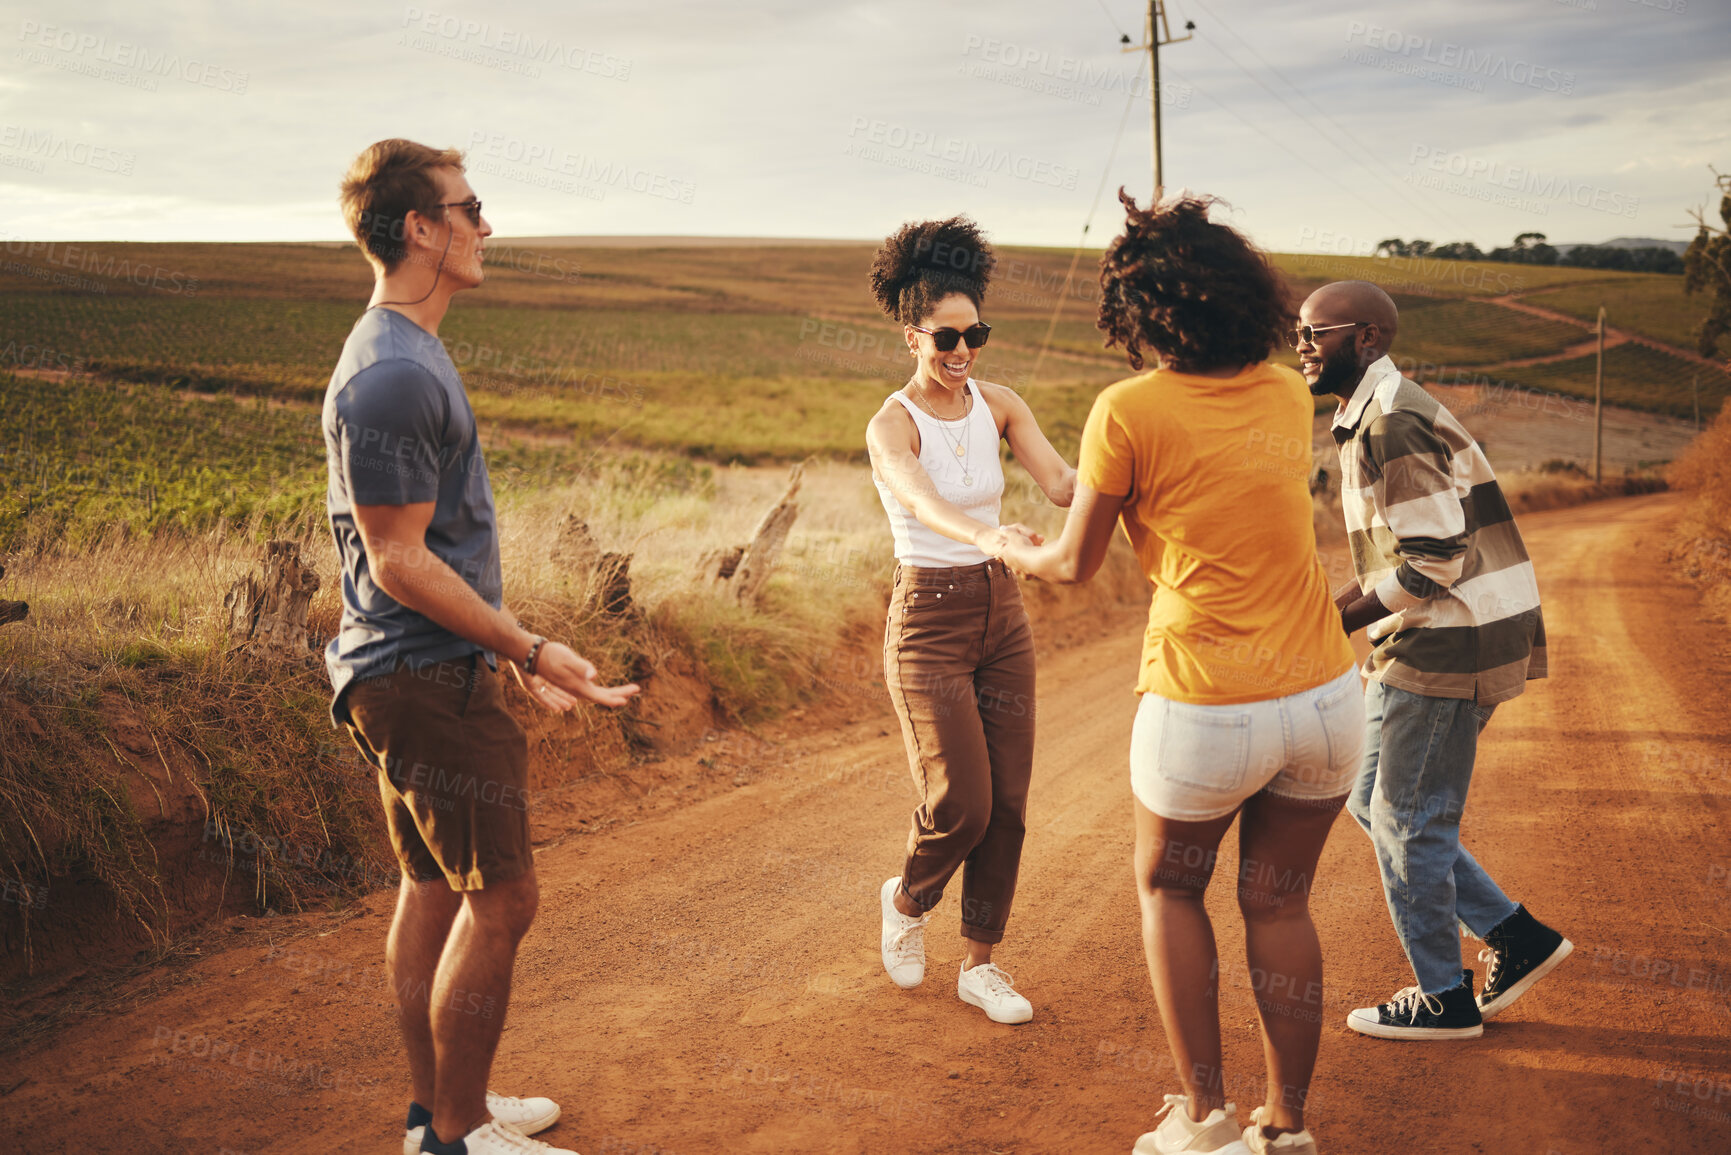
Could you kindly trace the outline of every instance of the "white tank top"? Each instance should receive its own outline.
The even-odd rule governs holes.
[[[938,421],[899,391],[893,395],[910,413],[920,434],[919,460],[938,495],[984,526],[998,527],[1004,480],[999,454],[999,433],[989,407],[971,377],[966,386],[974,400],[969,414],[956,421]],[[990,556],[968,543],[958,542],[928,528],[903,506],[888,485],[873,475],[892,528],[896,558],[901,564],[932,569],[973,565],[989,560]]]

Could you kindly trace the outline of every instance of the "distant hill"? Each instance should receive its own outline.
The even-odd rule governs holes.
[[[1602,247],[1628,249],[1651,248],[1660,248],[1667,249],[1681,255],[1687,250],[1689,242],[1685,241],[1644,238],[1621,237],[1601,242],[1560,242],[1553,245],[1563,254],[1577,247]]]

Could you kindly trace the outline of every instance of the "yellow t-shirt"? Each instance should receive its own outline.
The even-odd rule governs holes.
[[[1313,403],[1301,377],[1290,369],[1261,363],[1228,380],[1158,370],[1120,381],[1101,392],[1092,409],[1080,445],[1079,481],[1105,495],[1126,496],[1120,522],[1154,588],[1136,690],[1192,704],[1221,705],[1282,697],[1325,684],[1356,664],[1317,555],[1309,489]]]

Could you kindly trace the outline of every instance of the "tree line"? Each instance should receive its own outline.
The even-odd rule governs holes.
[[[1458,241],[1437,245],[1427,240],[1391,238],[1381,241],[1375,250],[1378,256],[1403,257],[1424,257],[1449,260],[1474,260],[1543,265],[1561,265],[1622,271],[1676,274],[1684,273],[1684,261],[1676,252],[1660,247],[1624,248],[1601,245],[1577,245],[1564,252],[1549,244],[1545,233],[1525,232],[1516,236],[1511,244],[1485,252],[1469,241]]]

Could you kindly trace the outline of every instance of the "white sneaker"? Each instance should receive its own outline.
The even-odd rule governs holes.
[[[553,1100],[541,1097],[523,1099],[501,1095],[488,1091],[486,1095],[486,1103],[494,1121],[502,1123],[525,1135],[533,1135],[552,1126],[560,1117],[560,1108]],[[403,1144],[404,1155],[419,1155],[424,1125],[406,1129]]]
[[[1188,1096],[1167,1094],[1161,1113],[1165,1116],[1157,1128],[1140,1136],[1133,1147],[1133,1155],[1173,1155],[1179,1153],[1226,1155],[1250,1155],[1250,1149],[1241,1137],[1236,1121],[1236,1105],[1230,1102],[1212,1111],[1201,1122],[1191,1121],[1188,1112]]]
[[[1033,1017],[1031,1002],[1014,990],[1010,976],[994,964],[987,962],[968,969],[964,967],[959,973],[957,991],[958,995],[963,1001],[982,1009],[993,1022],[1013,1024],[1027,1022]]]
[[[1254,1155],[1318,1155],[1313,1138],[1308,1130],[1283,1133],[1273,1140],[1264,1138],[1260,1129],[1267,1124],[1268,1112],[1266,1106],[1253,1109],[1251,1126],[1244,1130],[1244,1139],[1248,1149]]]
[[[526,1136],[519,1131],[490,1120],[464,1136],[462,1142],[467,1155],[579,1155],[575,1151],[559,1148]]]
[[[904,915],[893,905],[893,897],[900,884],[899,876],[887,880],[880,891],[881,919],[880,945],[883,965],[894,983],[902,989],[912,989],[923,981],[925,966],[923,932],[931,916],[930,911],[914,919]]]

